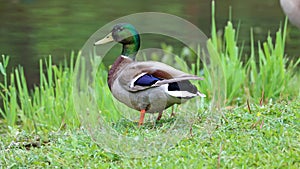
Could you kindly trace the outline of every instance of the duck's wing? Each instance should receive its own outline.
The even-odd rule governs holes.
[[[155,87],[164,86],[166,87],[166,92],[170,92],[175,96],[186,95],[190,93],[192,97],[197,95],[204,96],[197,90],[195,86],[190,83],[189,80],[203,80],[203,78],[183,72],[163,63],[159,62],[155,62],[149,61],[151,62],[135,62],[127,66],[121,73],[118,78],[119,82],[124,88],[130,92],[136,92],[147,89]]]

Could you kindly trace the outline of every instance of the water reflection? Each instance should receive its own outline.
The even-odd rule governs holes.
[[[189,20],[200,28],[210,37],[210,2],[206,0],[190,0],[182,1],[178,0],[152,1],[141,1],[137,0],[129,1],[120,1],[113,3],[109,1],[99,0],[82,1],[76,0],[71,2],[54,0],[50,1],[22,0],[14,0],[10,1],[0,0],[0,18],[1,22],[0,31],[0,53],[10,55],[12,61],[9,66],[14,67],[19,64],[25,67],[25,72],[31,84],[38,82],[38,60],[52,54],[55,63],[57,63],[69,55],[71,50],[79,50],[92,33],[108,22],[122,16],[138,12],[153,11],[170,13]],[[244,42],[247,47],[249,44],[250,26],[254,27],[255,35],[256,40],[264,40],[269,32],[274,35],[284,17],[278,1],[270,0],[261,1],[257,0],[249,1],[231,0],[216,1],[216,5],[217,26],[222,29],[226,23],[229,16],[229,7],[232,6],[232,19],[234,23],[241,23],[239,36],[240,42]],[[289,30],[290,35],[287,44],[287,53],[292,56],[298,57],[298,50],[300,34],[296,28],[291,26]],[[164,38],[159,39],[156,35],[154,38],[148,38],[143,41],[144,47],[159,47],[162,42],[164,42]],[[107,60],[108,64],[112,61]]]

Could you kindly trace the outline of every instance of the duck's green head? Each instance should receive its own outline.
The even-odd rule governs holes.
[[[112,30],[107,36],[100,40],[94,43],[94,45],[98,45],[107,43],[112,42],[114,41],[122,44],[123,46],[122,55],[130,57],[134,59],[136,54],[139,49],[140,45],[140,37],[137,31],[134,26],[128,23],[121,23],[116,25],[115,25]]]

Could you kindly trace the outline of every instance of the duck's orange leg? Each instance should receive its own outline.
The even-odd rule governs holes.
[[[159,121],[161,119],[162,115],[163,112],[159,112],[158,116],[156,120]]]
[[[146,111],[145,109],[144,109],[140,111],[140,115],[139,126],[138,124],[139,128],[143,123]]]
[[[170,116],[171,117],[175,117],[176,113],[175,115],[174,108],[174,104],[172,107],[172,112]]]

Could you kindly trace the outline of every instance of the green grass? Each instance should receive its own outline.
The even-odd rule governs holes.
[[[113,124],[113,129],[126,136],[142,135],[151,137],[156,133],[163,135],[174,119],[165,117],[155,128],[152,124],[147,124],[140,129],[136,128],[136,123],[129,121],[117,122],[120,118],[120,113],[116,108],[106,82],[107,72],[103,65],[98,65],[98,61],[93,61],[92,68],[95,77],[91,84],[92,88],[87,87],[88,82],[85,67],[87,60],[83,60],[73,52],[70,57],[70,62],[65,61],[62,65],[53,65],[51,57],[44,61],[40,61],[40,82],[32,90],[28,89],[23,67],[16,68],[11,74],[6,73],[9,62],[9,57],[3,55],[0,64],[0,72],[4,80],[0,84],[3,106],[0,110],[0,142],[0,166],[4,168],[9,167],[63,167],[77,168],[81,167],[104,168],[189,168],[201,166],[211,168],[225,167],[230,168],[260,168],[299,168],[300,162],[300,125],[299,121],[300,99],[300,75],[297,70],[300,59],[294,62],[286,59],[285,52],[285,43],[287,22],[277,31],[275,41],[268,36],[266,42],[257,42],[259,48],[255,48],[253,33],[251,31],[251,51],[249,59],[243,59],[243,45],[238,45],[238,32],[230,21],[225,27],[223,36],[218,36],[214,16],[214,1],[212,9],[212,36],[207,45],[211,61],[211,65],[201,64],[200,60],[201,50],[193,63],[189,66],[180,55],[167,61],[186,72],[194,73],[200,76],[204,76],[205,80],[195,84],[208,96],[205,100],[192,100],[197,103],[189,109],[194,114],[196,118],[191,129],[192,134],[188,136],[160,155],[144,158],[130,158],[106,152],[104,148],[92,141],[86,128],[87,124],[94,125],[99,124],[97,120],[100,115]],[[222,110],[221,117],[215,121],[209,137],[203,138],[203,125],[210,116],[210,111]],[[121,144],[131,150],[139,146],[125,143]],[[172,47],[165,44],[161,47],[167,52],[172,52]],[[93,107],[92,114],[81,106]],[[75,112],[77,107],[85,112]],[[182,53],[188,54],[188,50],[184,48]],[[84,95],[89,91],[93,95]]]
[[[79,120],[75,111],[72,96],[72,86],[73,66],[69,66],[74,64],[74,53],[71,53],[71,63],[58,66],[52,65],[52,61],[51,57],[45,62],[40,61],[40,83],[31,90],[28,89],[23,68],[21,67],[15,69],[13,73],[10,74],[10,83],[7,83],[8,79],[6,73],[6,68],[8,60],[8,57],[2,56],[3,62],[2,74],[4,75],[4,83],[0,85],[2,89],[0,93],[3,99],[4,109],[1,109],[1,114],[4,118],[4,122],[9,126],[23,128],[30,131],[35,130],[56,130],[67,125],[69,129],[79,127]]]
[[[280,28],[276,34],[275,44],[274,45],[270,36],[267,37],[267,41],[263,43],[258,42],[258,65],[256,62],[257,58],[255,58],[254,49],[253,31],[251,29],[251,57],[248,62],[248,72],[250,77],[249,84],[250,92],[252,97],[257,98],[263,94],[265,98],[277,98],[285,93],[291,96],[295,96],[299,93],[299,89],[293,87],[294,91],[290,91],[290,84],[294,80],[297,66],[300,62],[300,57],[296,62],[290,61],[286,58],[284,52],[286,35],[287,23],[287,19],[283,28]]]
[[[67,130],[55,132],[51,132],[47,134],[41,133],[39,138],[32,133],[16,129],[12,129],[4,135],[5,137],[1,136],[0,153],[0,166],[5,167],[51,167],[90,168],[106,168],[108,167],[115,168],[195,168],[200,167],[217,168],[217,166],[229,168],[300,168],[300,147],[299,143],[300,139],[299,118],[300,100],[291,101],[280,100],[280,101],[261,106],[251,104],[251,114],[246,106],[237,107],[226,111],[217,128],[209,138],[203,139],[201,136],[201,129],[197,128],[197,123],[193,128],[193,136],[189,136],[184,139],[174,147],[163,154],[152,157],[131,159],[122,157],[108,153],[95,144],[84,130]]]
[[[243,51],[243,45],[238,45],[238,31],[236,31],[230,20],[224,28],[224,37],[217,36],[217,30],[214,18],[214,2],[212,2],[212,33],[211,42],[213,47],[219,56],[220,65],[224,73],[226,101],[227,104],[233,104],[243,102],[247,99],[252,98],[257,101],[263,94],[265,100],[274,99],[285,93],[291,97],[296,97],[299,93],[299,88],[294,88],[294,91],[288,91],[290,87],[288,86],[293,82],[297,68],[297,66],[300,62],[300,58],[295,61],[289,61],[285,56],[285,44],[287,25],[287,20],[286,18],[284,26],[277,31],[275,42],[273,42],[270,35],[267,36],[267,41],[262,44],[258,41],[258,50],[254,46],[254,39],[252,29],[251,32],[251,53],[249,59],[245,59],[246,57],[242,55]],[[206,88],[212,85],[208,83]],[[256,56],[255,50],[257,50],[257,54]],[[210,73],[206,73],[204,76]]]

